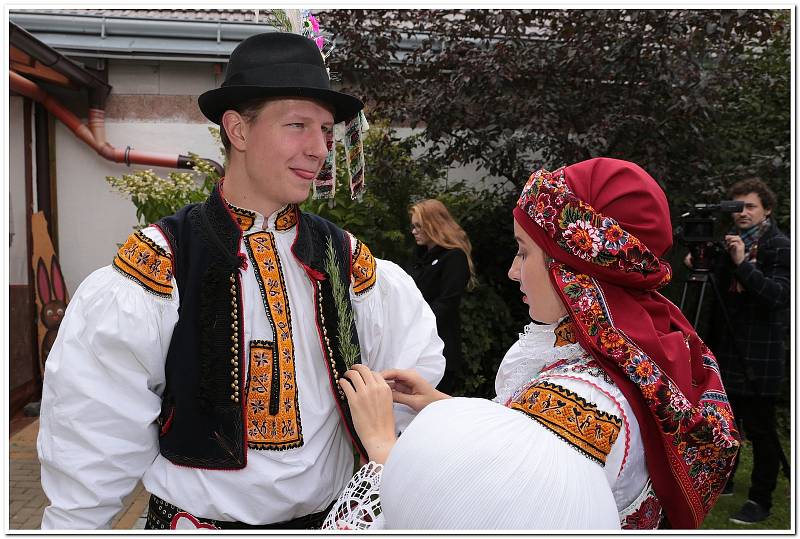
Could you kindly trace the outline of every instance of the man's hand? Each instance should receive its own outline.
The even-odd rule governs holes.
[[[693,269],[693,258],[691,252],[689,252],[685,257],[683,262],[688,268]]]
[[[743,262],[745,258],[745,248],[744,243],[740,236],[736,235],[726,235],[724,239],[726,246],[731,258],[732,262],[737,266]]]
[[[395,402],[409,406],[417,412],[421,411],[424,407],[435,401],[450,398],[450,396],[437,390],[416,371],[408,369],[391,369],[382,372],[383,378],[389,383],[392,388],[392,397]]]
[[[395,426],[392,402],[392,390],[380,374],[361,364],[354,364],[352,370],[345,371],[344,378],[339,379],[339,384],[347,398],[355,428],[371,460],[381,464],[385,463],[391,449],[396,441]]]

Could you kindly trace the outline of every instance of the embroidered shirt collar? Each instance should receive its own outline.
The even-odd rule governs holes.
[[[288,204],[279,209],[266,218],[258,212],[238,207],[232,204],[226,200],[225,203],[235,221],[238,223],[243,233],[269,230],[284,231],[292,229],[297,224],[297,212],[300,210],[296,204]]]
[[[225,198],[223,190],[224,182],[224,178],[220,180],[219,189],[220,196],[224,202],[234,220],[237,222],[243,233],[270,230],[284,231],[292,229],[297,223],[299,208],[297,204],[289,204],[285,205],[266,217],[256,211],[242,208],[231,203]]]

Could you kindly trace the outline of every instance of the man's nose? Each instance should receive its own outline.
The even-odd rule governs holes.
[[[328,136],[324,133],[320,132],[320,133],[310,135],[308,145],[308,155],[312,157],[324,159],[328,156]]]

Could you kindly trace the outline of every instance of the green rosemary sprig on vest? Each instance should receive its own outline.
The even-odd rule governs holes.
[[[334,300],[338,316],[338,335],[339,351],[347,369],[351,369],[360,357],[360,351],[358,346],[352,342],[351,335],[354,324],[354,314],[347,300],[349,289],[341,282],[340,267],[336,260],[332,239],[329,236],[326,257],[326,268],[331,285]]]

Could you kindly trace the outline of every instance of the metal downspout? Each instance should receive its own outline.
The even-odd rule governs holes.
[[[66,126],[79,138],[91,147],[100,155],[108,160],[129,165],[133,163],[138,164],[180,169],[192,169],[194,162],[189,156],[173,154],[167,154],[134,150],[129,146],[124,149],[117,148],[105,141],[104,118],[104,111],[99,109],[89,109],[89,127],[77,117],[35,83],[15,72],[10,70],[10,89],[35,101],[40,103]],[[211,159],[201,158],[213,165],[220,176],[224,175],[224,168],[217,162]]]

